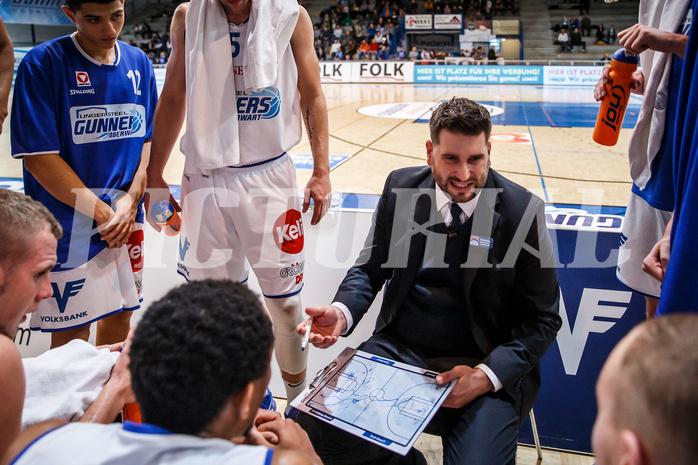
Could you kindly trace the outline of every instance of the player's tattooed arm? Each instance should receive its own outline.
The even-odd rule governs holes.
[[[309,206],[309,199],[312,198],[315,205],[311,224],[315,225],[320,221],[329,207],[331,199],[331,186],[329,176],[329,143],[327,107],[318,72],[319,65],[313,44],[314,39],[311,20],[306,11],[303,7],[299,7],[299,18],[291,40],[291,45],[298,71],[298,88],[300,95],[300,102],[314,164],[313,173],[306,187],[306,194],[303,206],[303,212],[307,211]]]

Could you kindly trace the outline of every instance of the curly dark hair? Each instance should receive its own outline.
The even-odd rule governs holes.
[[[197,435],[211,423],[231,396],[238,394],[250,382],[262,377],[268,368],[274,338],[271,323],[257,296],[243,284],[228,281],[208,279],[185,284],[170,291],[147,310],[136,328],[130,350],[130,368],[132,379],[132,388],[140,404],[143,420],[175,433]]]
[[[476,136],[484,132],[486,141],[489,141],[492,125],[489,111],[484,107],[476,102],[466,98],[459,98],[453,97],[450,101],[446,101],[440,104],[433,112],[429,122],[430,132],[430,137],[433,144],[438,145],[440,130],[446,129],[455,133],[471,136]]]

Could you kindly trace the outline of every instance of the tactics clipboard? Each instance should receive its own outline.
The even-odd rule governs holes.
[[[290,405],[291,409],[301,411],[366,440],[405,456],[447,396],[455,385],[453,381],[442,385],[436,384],[437,373],[347,347],[339,356],[319,373],[313,381]]]

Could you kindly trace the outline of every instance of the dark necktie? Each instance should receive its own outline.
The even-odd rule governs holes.
[[[462,210],[460,206],[456,203],[452,202],[450,205],[450,209],[452,217],[451,225],[450,223],[449,228],[449,232],[453,232],[464,223],[461,220],[461,216]]]

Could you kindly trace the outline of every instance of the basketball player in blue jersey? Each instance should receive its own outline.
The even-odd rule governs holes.
[[[3,123],[8,114],[8,101],[11,88],[14,66],[14,55],[12,42],[1,18],[0,19],[0,135],[2,132]]]
[[[88,340],[91,323],[97,322],[97,345],[123,341],[128,334],[131,311],[139,308],[143,257],[142,199],[145,186],[145,170],[149,159],[151,128],[157,96],[152,66],[143,51],[116,40],[124,23],[123,0],[69,0],[62,10],[78,29],[73,34],[41,44],[27,54],[18,68],[11,116],[12,156],[23,159],[25,188],[27,194],[46,205],[63,227],[64,235],[58,242],[58,260],[51,273],[52,297],[41,302],[30,323],[32,329],[52,332],[52,348],[76,338]]]
[[[621,45],[627,50],[640,56],[643,67],[634,73],[636,81],[632,92],[645,95],[635,128],[628,147],[631,174],[633,185],[624,220],[618,259],[617,275],[620,281],[632,289],[643,294],[646,299],[646,316],[653,319],[658,306],[661,287],[660,281],[642,271],[643,261],[664,234],[674,206],[673,168],[674,128],[677,116],[678,95],[686,46],[697,2],[693,0],[681,0],[664,4],[642,3],[639,13],[639,23],[617,34]],[[595,99],[600,100],[606,97],[610,66],[605,66],[595,89]]]
[[[164,86],[155,116],[152,154],[148,172],[150,202],[170,195],[162,173],[186,117],[186,133],[180,145],[186,157],[182,182],[182,227],[179,236],[178,270],[186,279],[227,278],[244,283],[248,277],[248,262],[255,273],[274,323],[276,356],[289,401],[295,398],[305,387],[307,351],[301,351],[301,339],[294,327],[304,319],[299,294],[303,284],[304,260],[304,227],[301,211],[307,211],[312,197],[314,208],[311,224],[316,225],[326,212],[331,196],[328,155],[328,117],[314,50],[312,24],[307,12],[293,0],[266,2],[251,0],[196,0],[178,6],[171,25],[172,50]],[[303,198],[298,189],[294,164],[287,152],[300,142],[304,122],[314,161],[314,168]]]

